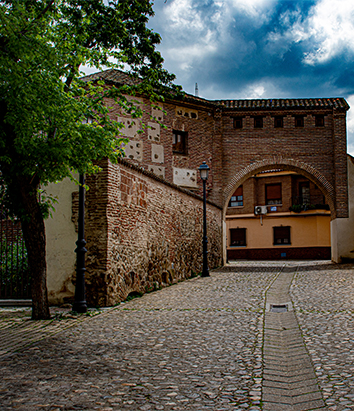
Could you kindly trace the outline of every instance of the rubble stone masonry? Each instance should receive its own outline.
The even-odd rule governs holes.
[[[111,306],[125,299],[132,293],[142,293],[172,284],[198,274],[202,269],[203,202],[199,197],[123,160],[116,165],[106,161],[101,163],[102,172],[87,179],[89,190],[86,197],[86,222],[87,256],[87,270],[86,274],[87,300],[90,305],[101,306]],[[209,267],[214,268],[222,264],[222,246],[221,242],[222,210],[211,203],[207,204]]]

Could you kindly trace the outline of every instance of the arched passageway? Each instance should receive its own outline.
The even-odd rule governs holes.
[[[334,189],[324,176],[310,165],[283,158],[284,159],[265,160],[251,164],[234,175],[225,190],[224,199],[224,256],[225,260],[240,259],[331,259],[331,242],[330,223],[336,216]]]

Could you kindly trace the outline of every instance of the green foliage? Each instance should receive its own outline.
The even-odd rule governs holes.
[[[124,139],[120,137],[122,124],[109,117],[110,109],[107,105],[107,99],[112,99],[135,118],[139,118],[143,112],[126,99],[125,95],[143,93],[151,96],[152,101],[161,100],[164,93],[179,90],[171,83],[175,77],[162,68],[163,59],[155,49],[161,37],[146,27],[149,17],[153,15],[152,2],[137,0],[5,0],[0,2],[0,169],[7,186],[12,187],[17,175],[26,180],[35,188],[72,176],[74,172],[91,173],[98,171],[95,161],[107,157],[113,162],[120,156],[124,155],[123,148]],[[130,85],[108,86],[101,81],[89,83],[80,80],[80,69],[82,65],[93,67],[129,68],[133,80]],[[10,188],[6,193],[10,207],[21,217],[26,214],[16,191]],[[43,216],[49,213],[46,205],[43,209]],[[48,205],[47,200],[42,196],[40,202]]]
[[[19,266],[20,271],[28,271],[27,252],[22,239],[14,242],[7,241],[2,238],[0,248],[1,249],[0,256],[0,272],[5,273],[10,278],[18,269]]]
[[[303,206],[300,204],[296,204],[291,206],[290,205],[289,210],[294,212],[299,213],[303,210]]]
[[[330,209],[329,205],[325,204],[296,204],[289,207],[289,210],[294,212],[299,213],[302,211],[313,210],[317,209],[318,210],[330,210]]]
[[[191,273],[190,278],[192,278],[190,279],[195,278],[201,275],[201,273],[198,273],[192,270],[191,269]]]
[[[139,298],[143,296],[143,293],[135,291],[134,291],[130,293],[125,300],[126,302],[129,301],[133,300],[134,299]]]

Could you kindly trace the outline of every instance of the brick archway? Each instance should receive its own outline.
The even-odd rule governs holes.
[[[288,159],[281,157],[273,157],[273,158],[255,162],[238,171],[232,178],[224,191],[223,201],[224,219],[226,212],[228,203],[236,188],[242,184],[253,175],[263,171],[280,168],[284,170],[294,171],[303,175],[318,186],[325,196],[331,211],[331,219],[336,218],[335,195],[335,191],[332,185],[328,181],[320,172],[310,165],[300,161],[292,159]]]

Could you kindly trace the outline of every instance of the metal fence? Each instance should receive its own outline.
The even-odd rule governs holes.
[[[30,299],[30,278],[28,265],[27,252],[24,242],[22,233],[21,224],[19,220],[15,218],[10,218],[2,205],[0,205],[0,299]]]

